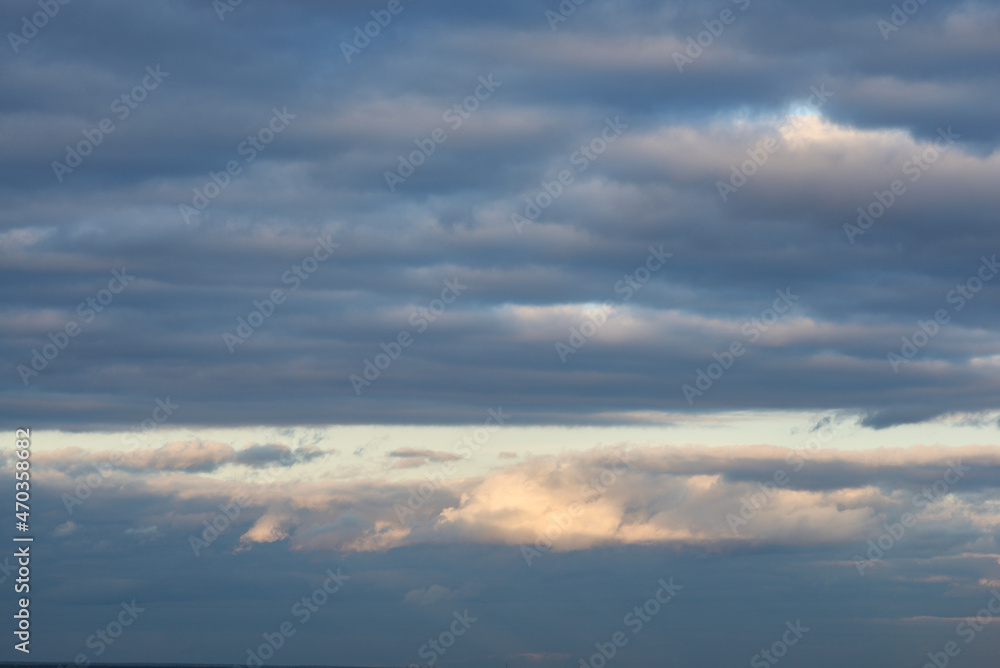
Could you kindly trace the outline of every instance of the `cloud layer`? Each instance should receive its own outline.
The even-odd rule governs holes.
[[[500,665],[563,668],[583,666],[620,630],[629,639],[613,660],[631,666],[750,665],[794,624],[810,630],[782,659],[782,667],[922,665],[986,608],[1000,580],[1000,456],[990,434],[1000,394],[998,178],[1000,174],[1000,5],[995,1],[885,4],[778,0],[419,2],[32,2],[0,6],[7,48],[0,71],[0,423],[36,430],[32,461],[33,611],[39,661],[247,663],[288,618],[297,630],[268,660],[281,665]],[[996,624],[960,645],[968,665],[995,664]],[[125,607],[143,609],[129,630],[98,651],[94,639]],[[776,447],[782,428],[819,413],[803,449]],[[910,433],[904,423],[936,435],[860,450],[876,438]],[[470,460],[512,414],[531,438],[498,437]],[[442,655],[427,652],[463,619],[468,628]],[[622,433],[594,448],[585,425],[611,426]],[[855,435],[827,448],[828,431],[848,419]],[[634,428],[661,425],[655,441],[633,442]],[[14,456],[4,451],[0,472],[10,481]],[[0,559],[0,583],[15,565]]]
[[[574,666],[623,623],[623,615],[655,594],[658,578],[672,578],[685,588],[622,655],[636,665],[652,665],[666,653],[688,667],[706,660],[744,661],[771,643],[787,621],[801,620],[813,633],[788,665],[836,666],[849,655],[863,665],[918,660],[954,637],[956,624],[983,608],[997,582],[1000,458],[994,446],[885,448],[867,451],[829,451],[819,430],[815,441],[798,450],[761,445],[722,448],[620,445],[530,458],[469,479],[418,477],[392,484],[382,478],[340,480],[309,472],[308,461],[290,466],[287,480],[243,465],[207,471],[197,453],[224,449],[215,444],[174,444],[125,455],[148,462],[176,461],[186,452],[185,465],[141,470],[109,467],[69,449],[47,453],[34,493],[46,551],[38,553],[49,576],[35,594],[53,658],[63,659],[103,625],[123,599],[147,607],[150,620],[125,634],[109,656],[128,661],[152,654],[163,659],[246,663],[246,647],[257,647],[261,633],[275,628],[275,601],[293,603],[321,585],[328,567],[352,576],[313,623],[300,625],[282,660],[299,663],[320,656],[336,664],[415,662],[420,646],[446,628],[454,611],[476,615],[480,629],[456,645],[455,658],[500,657],[515,665]],[[970,661],[986,661],[993,635],[965,648]],[[852,651],[830,649],[846,633],[855,639]],[[172,641],[179,633],[194,640],[180,652]],[[719,624],[734,629],[718,643]],[[358,645],[358,637],[384,640]]]
[[[68,6],[0,68],[7,96],[0,109],[2,189],[0,254],[4,414],[68,428],[121,428],[141,422],[154,398],[169,396],[185,407],[170,419],[179,424],[467,423],[498,397],[535,423],[628,422],[637,411],[795,408],[856,410],[874,427],[921,421],[947,412],[996,409],[997,282],[976,278],[1000,248],[995,216],[997,201],[997,3],[926,4],[896,32],[878,28],[892,9],[855,2],[822,8],[791,3],[731,3],[734,19],[689,65],[676,63],[726,3],[586,3],[552,29],[543,7],[526,1],[473,10],[460,3],[406,8],[348,63],[342,49],[378,8],[363,3],[295,4],[287,10],[249,1],[222,16],[200,4]],[[704,391],[694,384],[738,340],[747,351]],[[797,307],[762,327],[776,290],[791,291]],[[69,148],[103,137],[69,174],[61,172]],[[17,26],[24,7],[6,6],[0,23]],[[646,265],[652,249],[671,256]],[[534,218],[516,226],[511,214]]]
[[[384,551],[409,545],[470,544],[526,546],[537,554],[627,544],[678,546],[728,550],[737,545],[803,546],[863,544],[908,512],[920,520],[914,532],[938,543],[941,552],[979,550],[993,540],[1000,518],[990,498],[996,493],[1000,456],[994,446],[892,448],[861,451],[823,451],[820,435],[804,448],[793,450],[768,446],[620,448],[531,457],[477,477],[451,478],[434,469],[421,476],[390,482],[382,478],[335,480],[324,475],[313,480],[303,479],[304,469],[287,481],[256,475],[225,479],[204,476],[226,463],[246,464],[244,452],[219,443],[176,443],[114,457],[110,452],[82,455],[71,448],[38,456],[50,485],[60,494],[79,497],[80,481],[101,480],[103,502],[144,509],[143,514],[123,520],[135,526],[158,526],[162,532],[211,536],[204,521],[235,500],[244,511],[226,529],[239,536],[244,548],[285,539],[293,550],[348,552]],[[289,465],[305,464],[320,451],[310,450],[306,457],[288,458]],[[198,512],[183,511],[197,501]],[[287,454],[290,447],[269,446]]]

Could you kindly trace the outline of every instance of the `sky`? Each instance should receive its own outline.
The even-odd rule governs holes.
[[[0,659],[74,663],[158,661],[259,665],[580,667],[631,666],[984,666],[995,660],[1000,615],[1000,338],[1000,180],[1000,3],[572,0],[477,3],[453,0],[132,2],[11,0],[0,12],[0,408],[2,476],[14,485],[16,428],[31,428],[31,655],[4,644]],[[13,551],[0,559],[0,584],[14,587]]]

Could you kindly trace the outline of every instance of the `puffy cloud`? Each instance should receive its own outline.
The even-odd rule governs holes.
[[[241,544],[264,543],[270,543],[282,540],[288,537],[290,525],[295,521],[288,515],[268,513],[259,518],[250,529],[240,537]]]
[[[244,511],[231,522],[243,547],[286,540],[294,550],[349,552],[383,551],[404,546],[471,543],[536,547],[543,551],[587,550],[609,545],[667,545],[729,550],[740,544],[777,545],[861,545],[907,512],[919,518],[919,534],[950,549],[956,543],[971,546],[1000,527],[1000,511],[988,502],[1000,473],[1000,455],[993,446],[884,448],[855,451],[821,449],[822,438],[797,451],[769,446],[604,448],[558,455],[527,457],[477,477],[440,479],[419,485],[412,481],[358,480],[272,481],[257,485],[211,478],[197,470],[165,472],[157,479],[140,479],[142,469],[113,471],[101,494],[120,495],[137,482],[145,504],[165,507],[134,519],[136,524],[168,524],[178,530],[196,530],[221,507],[243,498]],[[200,506],[204,511],[168,512],[173,499]],[[68,476],[58,483],[71,494],[75,483]]]

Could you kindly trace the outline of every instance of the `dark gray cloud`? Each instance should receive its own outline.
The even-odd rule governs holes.
[[[382,7],[377,3],[243,3],[222,16],[201,3],[68,5],[0,64],[3,197],[0,219],[4,415],[71,429],[112,428],[139,422],[153,398],[169,394],[185,405],[177,424],[318,424],[330,422],[468,422],[491,401],[517,402],[525,422],[623,421],[628,410],[765,408],[846,409],[879,427],[995,407],[997,284],[990,282],[959,312],[947,295],[1000,249],[996,218],[997,3],[927,4],[884,40],[877,21],[890,19],[891,7],[841,2],[835,8],[789,3],[586,3],[551,30],[543,7],[527,1],[474,9],[456,1],[430,7],[410,3],[348,63],[340,47]],[[802,296],[796,320],[782,323],[691,407],[680,389],[785,287]],[[553,348],[583,319],[582,305],[623,297],[614,287],[660,245],[674,257],[564,366]],[[886,357],[941,307],[953,319],[896,374]],[[519,235],[509,220],[564,170],[588,167]],[[898,178],[908,191],[852,245],[842,229]],[[778,137],[778,152],[724,202],[716,188],[767,137]],[[358,397],[351,382],[403,330],[413,334],[412,344]],[[776,129],[789,105],[805,101],[814,86],[831,91],[821,114],[781,137]],[[391,193],[384,176],[440,127],[448,138]],[[734,21],[679,73],[674,59],[724,8],[736,12]],[[230,346],[222,339],[278,288],[286,298],[245,343]],[[937,137],[939,128],[949,128],[960,137],[912,183],[905,164]],[[603,155],[573,164],[610,117],[629,126]],[[100,310],[80,310],[122,268],[136,278]],[[468,287],[434,322],[418,314],[455,278]],[[70,173],[53,171],[85,134],[102,140]],[[291,274],[324,238],[340,245],[313,273]],[[81,329],[54,359],[34,358],[72,319]],[[212,173],[224,187],[188,225],[178,207],[213,189]],[[258,151],[245,142],[270,123],[277,109],[288,124]],[[12,2],[0,10],[0,24],[14,26],[36,5]],[[471,99],[476,111],[445,113]],[[488,94],[479,77],[499,82]]]
[[[315,447],[307,446],[293,449],[285,445],[279,444],[267,444],[263,445],[251,445],[234,452],[232,462],[256,468],[277,464],[285,466],[308,462],[328,455],[331,451],[324,451]]]
[[[400,459],[393,466],[396,468],[413,468],[433,463],[457,461],[463,459],[462,455],[454,453],[424,449],[405,447],[391,451],[387,453],[388,457]]]

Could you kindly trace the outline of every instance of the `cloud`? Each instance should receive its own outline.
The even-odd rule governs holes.
[[[472,423],[485,405],[517,396],[523,424],[629,423],[644,412],[790,408],[854,410],[877,428],[996,408],[997,283],[988,284],[959,312],[947,295],[1000,246],[995,223],[998,132],[994,35],[1000,15],[991,3],[926,6],[886,43],[875,27],[887,8],[853,3],[823,10],[784,2],[750,8],[681,74],[672,58],[718,9],[701,1],[683,7],[624,1],[581,8],[555,33],[532,2],[472,10],[452,1],[440,13],[400,15],[408,40],[380,39],[351,65],[329,56],[325,39],[282,40],[300,29],[350,36],[359,19],[354,6],[241,9],[217,25],[211,12],[179,2],[167,9],[97,10],[83,20],[89,35],[147,34],[146,45],[76,39],[74,22],[52,20],[26,57],[5,60],[0,73],[13,101],[0,111],[0,126],[13,142],[0,161],[4,181],[0,253],[2,413],[71,430],[136,430],[155,408],[149,380],[183,407],[168,417],[172,425]],[[786,287],[801,295],[800,311],[771,329],[692,407],[680,390]],[[287,128],[241,170],[189,227],[176,210],[231,160],[243,160],[237,146],[267,123],[276,104],[296,115]],[[609,117],[629,125],[520,235],[509,221],[595,139]],[[564,365],[554,350],[604,300],[617,300],[616,314]],[[886,357],[941,307],[952,321],[895,374]],[[60,184],[50,168],[106,116],[117,128]],[[449,139],[391,194],[384,175],[439,126]],[[360,397],[349,382],[403,330],[415,340]],[[907,191],[852,245],[842,229],[898,178]],[[278,288],[288,299],[231,355],[222,339]],[[109,106],[158,62],[170,75],[122,120]],[[410,319],[456,277],[470,288],[419,334]],[[20,370],[71,320],[82,329],[26,386]],[[122,267],[137,278],[90,322],[77,312]],[[490,73],[503,84],[455,129],[443,117]],[[771,138],[776,151],[724,202],[717,187]],[[659,243],[674,256],[626,300],[623,281]],[[340,246],[296,288],[282,278],[330,234]],[[960,137],[925,170],[904,172],[949,126]],[[833,93],[816,114],[801,111],[814,86]],[[183,55],[166,48],[179,33],[201,40]],[[235,70],[218,60],[219,43],[242,64]],[[337,81],[337,90],[300,85],[304,81]],[[22,16],[13,7],[0,17],[17,26]],[[246,462],[267,460],[263,451],[242,455]]]
[[[314,446],[304,446],[294,449],[282,444],[249,445],[240,450],[221,442],[194,439],[186,441],[174,442],[151,449],[136,449],[122,453],[118,451],[103,451],[85,452],[78,448],[69,448],[49,450],[39,453],[39,458],[47,464],[74,476],[84,472],[92,473],[95,466],[100,470],[113,470],[117,468],[138,472],[149,471],[201,473],[212,472],[227,464],[257,468],[275,465],[286,467],[308,462],[328,455],[335,451],[318,449]]]
[[[159,531],[157,526],[152,526],[126,529],[124,535],[137,537],[140,541],[144,543],[151,540],[154,540],[160,537]]]
[[[423,606],[432,605],[450,597],[453,593],[451,589],[438,585],[432,585],[426,589],[416,589],[407,593],[403,600],[403,603]]]
[[[391,550],[406,546],[477,544],[539,547],[554,552],[589,550],[610,545],[668,545],[730,550],[739,545],[805,546],[838,545],[855,550],[907,512],[920,518],[912,548],[932,542],[945,552],[991,537],[1000,519],[987,500],[1000,478],[1000,455],[993,446],[885,448],[857,451],[808,448],[793,450],[769,446],[699,447],[660,446],[594,450],[525,458],[480,476],[440,480],[415,498],[412,483],[373,479],[272,482],[257,486],[206,477],[204,473],[166,471],[158,478],[139,478],[141,471],[115,470],[99,490],[109,503],[127,492],[144,500],[131,506],[160,508],[132,517],[130,527],[160,525],[160,531],[201,532],[211,513],[247,494],[249,500],[232,524],[243,548],[285,540],[293,550],[347,553]],[[52,479],[72,494],[76,482],[67,477]]]
[[[490,660],[557,668],[589,656],[664,577],[678,577],[685,589],[619,657],[627,665],[744,665],[793,618],[818,628],[786,661],[816,668],[913,663],[943,647],[955,625],[981,610],[997,581],[1000,465],[994,438],[952,447],[884,441],[875,450],[785,449],[754,442],[723,448],[640,442],[544,456],[532,441],[457,467],[472,474],[425,482],[420,473],[459,458],[449,452],[385,443],[377,425],[478,425],[489,406],[503,406],[522,425],[658,425],[671,440],[674,415],[710,423],[718,412],[771,416],[778,410],[831,412],[886,440],[900,424],[989,427],[1000,395],[1000,283],[978,273],[1000,250],[996,185],[1000,170],[1000,7],[996,1],[922,4],[898,31],[880,32],[893,7],[871,2],[752,2],[718,35],[682,73],[675,62],[719,14],[720,2],[583,2],[553,31],[546,14],[558,1],[408,3],[350,63],[339,48],[374,18],[374,3],[242,2],[221,20],[210,3],[170,0],[160,3],[68,3],[0,63],[0,419],[5,424],[150,443],[159,428],[193,434],[150,448],[86,450],[35,440],[32,459],[32,526],[48,527],[43,576],[32,582],[37,659],[56,662],[89,650],[87,639],[135,599],[150,615],[106,648],[111,661],[233,662],[287,610],[341,566],[352,578],[274,659],[290,664],[411,665],[459,607],[483,618],[442,661],[472,665]],[[323,467],[320,428],[361,424],[367,433],[343,447],[349,467]],[[917,521],[861,576],[854,559],[895,527],[909,513]],[[404,166],[439,128],[448,137],[390,192],[385,175]],[[278,108],[291,123],[249,161],[244,142],[265,127]],[[16,33],[40,8],[26,1],[0,4],[0,23]],[[289,429],[222,443],[202,429],[256,425]],[[169,74],[134,107],[113,104],[141,84],[150,66]],[[996,644],[983,640],[961,650],[969,665],[994,665]],[[796,308],[772,322],[766,316],[778,289],[796,294]],[[202,194],[208,202],[188,225],[178,208]],[[469,286],[453,303],[438,302],[445,280]],[[473,97],[482,76],[502,82],[486,100]],[[711,387],[690,404],[681,387],[707,379]],[[190,541],[210,528],[219,535],[196,556]],[[332,239],[337,248],[311,271],[318,243]],[[112,271],[136,276],[109,300]],[[651,251],[673,254],[645,279]],[[836,422],[817,421],[805,437],[820,439]],[[805,109],[816,89],[832,93],[819,109]],[[510,217],[539,209],[519,234]],[[863,213],[873,217],[863,234],[847,234]],[[224,334],[253,331],[230,351]],[[600,137],[609,122],[624,130],[613,142]],[[598,327],[596,313],[607,300],[615,306]],[[889,354],[916,349],[895,369]],[[13,473],[10,451],[0,454],[4,475]],[[350,376],[376,379],[357,393]],[[727,362],[734,341],[747,352]]]
[[[475,597],[482,590],[482,586],[472,582],[467,582],[461,588],[453,589],[442,585],[434,584],[426,588],[415,589],[408,592],[403,599],[404,604],[423,606],[431,606],[443,602],[449,603]]]
[[[289,535],[288,530],[293,522],[293,518],[286,515],[268,513],[260,517],[249,530],[240,537],[241,544],[247,545],[255,543],[270,543],[286,539]]]
[[[324,451],[314,446],[304,446],[294,449],[282,444],[268,444],[264,445],[250,445],[235,453],[232,462],[258,468],[274,464],[279,464],[283,466],[289,466],[299,463],[305,463],[331,454],[334,451]]]
[[[441,451],[435,451],[427,449],[418,449],[406,447],[392,450],[385,456],[402,459],[393,464],[391,468],[414,468],[434,463],[460,460],[464,457],[458,454]]]
[[[414,480],[277,476],[265,484],[246,483],[215,471],[114,469],[81,505],[65,509],[62,494],[74,494],[78,482],[48,461],[33,460],[46,474],[33,491],[44,525],[73,524],[52,534],[55,560],[65,555],[92,578],[54,581],[65,600],[90,600],[100,591],[131,597],[136,590],[166,615],[177,596],[195,609],[209,594],[228,615],[251,609],[250,600],[297,599],[288,590],[310,592],[323,582],[314,578],[331,564],[343,564],[354,590],[341,604],[352,613],[323,631],[324,643],[340,628],[379,619],[406,637],[400,646],[411,652],[434,633],[435,615],[465,609],[493,620],[473,644],[479,653],[551,655],[579,653],[653,592],[658,578],[673,575],[686,586],[676,614],[694,623],[686,635],[717,629],[721,614],[751,619],[762,601],[774,596],[773,581],[785,582],[784,607],[759,622],[781,628],[790,610],[812,610],[816,600],[824,600],[824,620],[862,630],[874,623],[883,631],[869,640],[876,655],[888,624],[906,638],[915,614],[958,619],[977,612],[988,595],[1000,555],[996,539],[1000,518],[995,502],[1000,475],[1000,455],[994,445],[885,447],[850,451],[822,446],[832,424],[809,433],[808,447],[793,450],[763,444],[719,447],[629,444],[498,461],[484,475],[445,479],[414,497]],[[906,512],[917,520],[860,576],[856,563]],[[752,633],[737,623],[731,641],[740,649],[757,648],[771,630],[751,621]],[[862,609],[863,623],[857,622],[858,602],[869,595],[888,603]],[[537,599],[549,602],[538,618],[519,623]],[[580,610],[591,604],[608,618],[581,622]],[[195,556],[188,541],[206,535],[213,540]],[[186,577],[199,592],[176,592],[177,576]],[[256,619],[251,625],[269,629],[274,619]],[[422,610],[423,625],[402,614]],[[393,655],[380,663],[406,663],[407,657]],[[140,559],[146,572],[121,566]],[[517,637],[491,636],[499,627]],[[546,665],[558,661],[550,657],[532,663]],[[713,603],[728,600],[724,613]]]
[[[78,527],[71,519],[57,526],[53,531],[53,536],[57,537],[61,537],[69,535],[76,531]]]
[[[132,451],[126,460],[128,466],[136,469],[205,471],[214,470],[231,458],[234,452],[232,447],[222,443],[193,440],[185,442],[172,443],[150,450]]]
[[[461,459],[463,458],[459,455],[442,451],[434,451],[427,449],[418,449],[406,447],[393,450],[386,455],[391,457],[412,458],[422,458],[433,462],[452,461]]]

